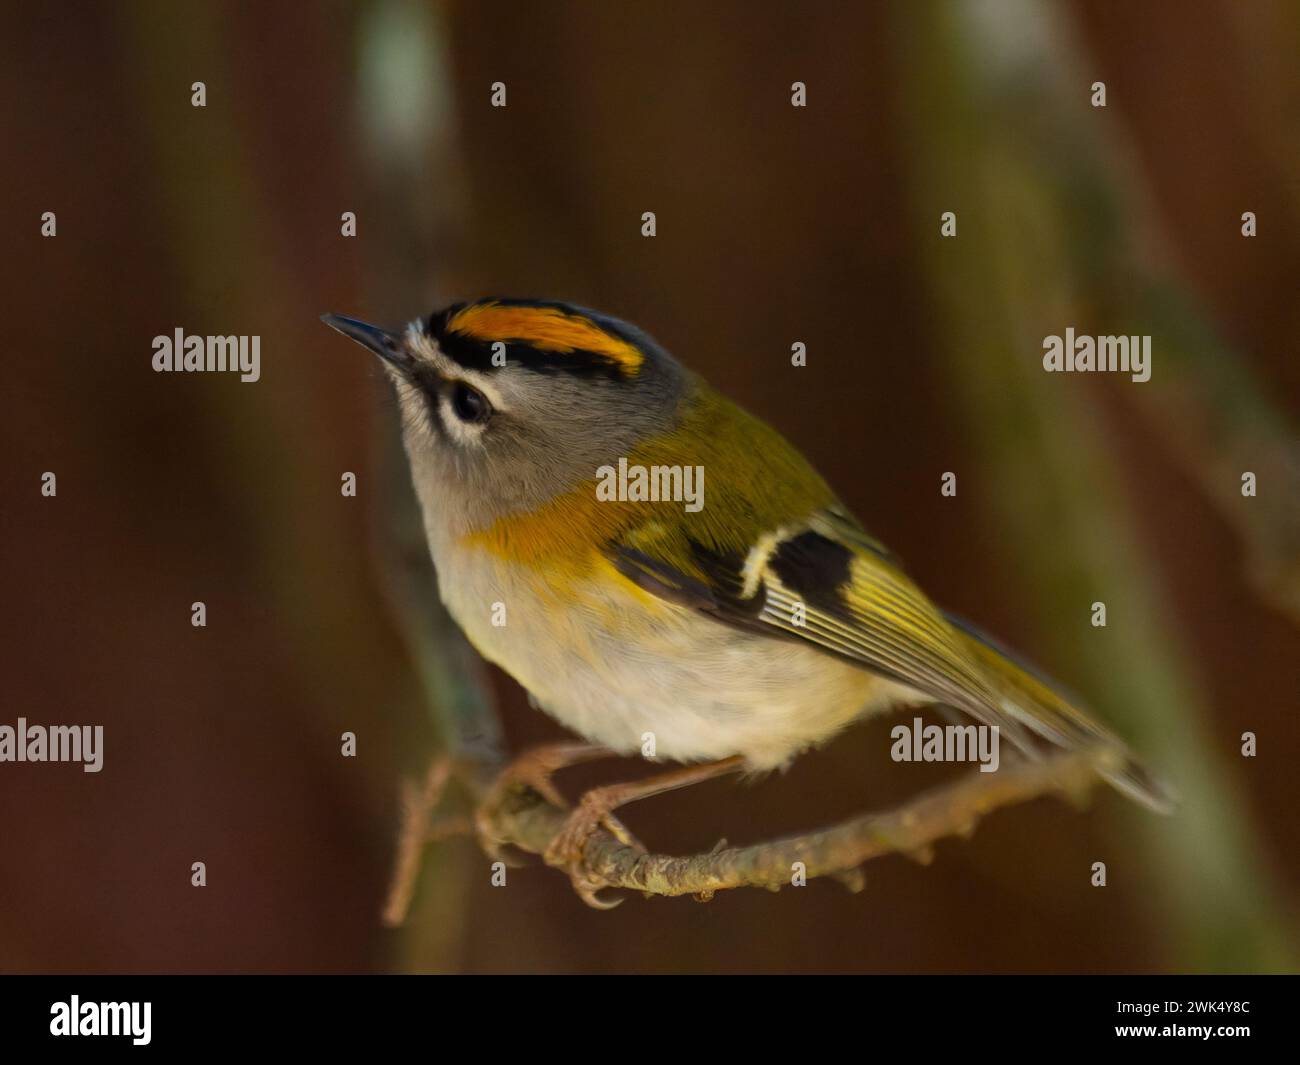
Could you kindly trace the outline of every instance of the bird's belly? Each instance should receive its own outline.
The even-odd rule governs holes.
[[[800,643],[748,633],[649,595],[612,571],[600,577],[520,582],[516,572],[477,550],[439,561],[440,587],[449,610],[481,654],[507,671],[557,720],[588,739],[624,753],[684,762],[701,761],[742,754],[754,770],[780,766],[804,749],[825,742],[860,715],[910,697],[906,689]]]

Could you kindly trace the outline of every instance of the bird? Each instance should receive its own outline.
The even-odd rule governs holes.
[[[937,706],[997,731],[1030,759],[1051,748],[1097,751],[1097,771],[1129,798],[1166,813],[1174,793],[1076,698],[972,625],[934,605],[890,550],[869,534],[806,458],[776,430],[726,398],[634,324],[559,300],[487,297],[452,304],[395,332],[341,314],[322,315],[323,322],[378,356],[395,389],[404,445],[443,604],[478,652],[513,677],[540,708],[582,739],[522,755],[499,780],[524,783],[565,806],[549,777],[566,765],[608,755],[646,754],[680,767],[635,782],[594,789],[575,806],[544,858],[566,870],[589,905],[608,905],[581,867],[582,846],[599,825],[639,846],[613,811],[629,802],[729,773],[760,774],[786,767],[803,752],[823,746],[855,721],[905,707]]]

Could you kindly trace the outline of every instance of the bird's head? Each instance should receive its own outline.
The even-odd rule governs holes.
[[[402,332],[392,332],[340,315],[325,315],[322,321],[378,355],[395,386],[416,489],[427,507],[452,508],[462,527],[480,527],[502,516],[533,510],[596,476],[597,469],[633,452],[644,440],[671,430],[688,384],[685,370],[651,338],[632,325],[583,308],[552,301],[494,298],[456,304],[412,323]]]

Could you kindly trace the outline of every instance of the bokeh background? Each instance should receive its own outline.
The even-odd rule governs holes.
[[[275,3],[6,4],[0,54],[8,353],[3,394],[3,721],[105,725],[105,768],[0,764],[0,969],[6,971],[1071,972],[1295,970],[1296,956],[1299,556],[1300,5],[1293,2],[643,3]],[[379,922],[394,859],[400,784],[464,738],[514,751],[561,734],[503,674],[476,668],[433,609],[385,384],[364,355],[316,321],[329,310],[395,325],[454,299],[486,294],[564,297],[631,319],[799,444],[936,600],[1002,636],[1078,691],[1178,784],[1185,806],[1165,820],[1100,791],[1086,810],[1046,799],[993,815],[969,842],[945,842],[928,868],[897,857],[872,864],[860,895],[827,881],[778,894],[736,891],[709,902],[632,898],[611,914],[587,910],[559,874],[535,864],[491,888],[487,860],[465,839],[431,848],[404,928]],[[860,727],[754,788],[723,781],[630,808],[627,821],[654,848],[679,852],[793,831],[902,799],[931,778],[889,761],[883,723]],[[1043,374],[1040,341],[1070,324],[1081,332],[1153,334],[1152,381]],[[262,336],[262,381],[151,372],[151,337],[174,330]],[[567,778],[570,789],[644,770],[608,762]],[[488,692],[497,726],[466,725]],[[956,211],[958,239],[939,238],[939,215]],[[358,733],[359,757],[340,758],[341,731]],[[41,212],[57,212],[57,238],[40,237]],[[340,496],[342,472],[358,473],[358,498]],[[41,472],[57,472],[58,497],[40,496]],[[207,862],[208,887],[189,886],[194,860]],[[958,473],[957,497],[939,495],[942,472]],[[189,625],[194,600],[208,604],[207,628]],[[1093,601],[1108,604],[1108,627],[1090,626]],[[1242,472],[1258,474],[1258,497],[1241,497]],[[807,344],[807,368],[790,367],[792,342]],[[1240,757],[1245,730],[1258,734],[1258,757]],[[808,107],[790,106],[792,82],[806,82]],[[1108,863],[1108,887],[1089,885],[1096,860]],[[357,212],[357,237],[340,235],[342,212]],[[1241,236],[1242,212],[1257,213],[1258,237]],[[657,212],[658,236],[639,235],[645,210]],[[507,85],[507,107],[489,106],[493,81]],[[1107,85],[1105,109],[1088,104],[1094,80]],[[191,107],[192,82],[206,82],[207,107]]]

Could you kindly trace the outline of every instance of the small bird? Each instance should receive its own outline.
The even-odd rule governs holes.
[[[556,746],[519,759],[501,779],[528,783],[561,805],[549,775],[564,765],[608,754],[652,753],[686,767],[586,794],[546,854],[547,862],[567,869],[586,902],[604,905],[580,870],[581,849],[598,824],[635,843],[612,811],[627,802],[719,775],[779,769],[863,717],[903,706],[940,705],[996,728],[1029,758],[1050,746],[1098,751],[1098,771],[1121,791],[1159,811],[1169,808],[1170,794],[1115,737],[1054,685],[970,626],[934,606],[887,548],[868,534],[804,457],[776,431],[726,399],[634,325],[566,302],[489,298],[457,303],[396,333],[336,314],[322,320],[380,357],[397,391],[405,446],[443,601],[478,652],[510,673],[545,711],[589,742]],[[655,486],[676,489],[693,478],[699,497],[684,505],[679,491],[634,490],[622,471],[649,471]]]

